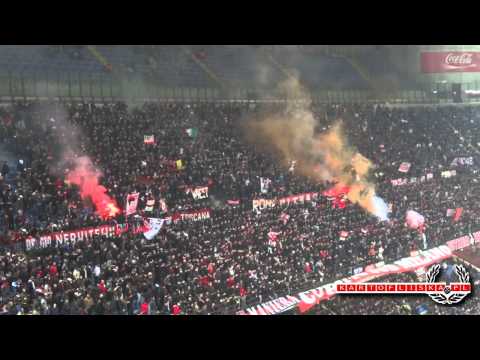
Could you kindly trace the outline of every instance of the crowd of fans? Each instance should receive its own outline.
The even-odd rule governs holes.
[[[415,108],[393,109],[379,106],[363,105],[345,107],[312,105],[312,111],[319,122],[318,131],[325,131],[338,117],[343,119],[349,142],[376,165],[371,178],[377,183],[377,194],[393,207],[389,222],[382,222],[356,205],[348,204],[345,209],[334,208],[326,197],[320,196],[313,201],[256,212],[252,210],[252,199],[281,197],[309,192],[322,192],[332,184],[317,184],[287,168],[270,152],[261,151],[247,140],[242,126],[247,119],[260,118],[267,112],[283,111],[282,105],[149,103],[131,109],[121,102],[109,105],[22,102],[0,109],[0,146],[15,162],[1,163],[0,196],[0,240],[4,249],[0,252],[0,312],[7,314],[210,314],[233,313],[241,308],[315,286],[351,274],[354,268],[381,261],[394,261],[425,245],[420,234],[404,225],[405,211],[412,209],[425,216],[427,224],[425,234],[429,248],[479,229],[478,210],[480,187],[476,178],[478,167],[477,143],[479,118],[475,107]],[[197,222],[181,221],[165,225],[153,241],[128,233],[111,239],[100,236],[71,245],[24,251],[23,239],[55,231],[132,221],[121,216],[105,221],[96,216],[93,205],[79,196],[78,188],[65,182],[65,171],[72,165],[67,158],[86,154],[104,173],[102,183],[123,208],[127,194],[134,192],[142,194],[138,209],[143,210],[148,199],[156,199],[155,208],[148,216],[165,217],[180,211],[212,208],[211,218]],[[392,187],[391,179],[422,176],[433,172],[433,179]],[[209,198],[196,200],[184,188],[208,185]],[[473,165],[450,167],[454,157],[473,157]],[[456,222],[446,215],[447,209],[463,207],[462,217]],[[260,176],[272,180],[268,194],[260,193]],[[267,234],[271,231],[279,233],[277,246],[270,246]],[[412,163],[408,174],[397,172],[401,162]],[[441,177],[442,170],[457,169],[457,176]],[[144,135],[155,135],[155,144],[144,144]],[[160,199],[165,199],[169,211],[161,210]],[[198,129],[198,136],[189,135],[185,129]],[[181,159],[185,168],[178,170],[174,164]],[[340,231],[348,231],[347,238],[339,238]],[[239,205],[230,205],[228,200],[239,200]]]

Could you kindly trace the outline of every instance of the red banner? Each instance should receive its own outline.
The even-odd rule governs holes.
[[[367,282],[380,277],[388,275],[414,271],[420,268],[425,268],[435,263],[437,263],[452,256],[452,250],[447,246],[441,246],[425,251],[420,255],[401,259],[391,264],[380,263],[366,268],[361,272],[346,278],[321,286],[317,288],[299,293],[294,296],[287,296],[283,297],[239,311],[236,315],[273,315],[281,313],[296,307],[303,313],[322,301],[327,300],[336,295],[336,285],[340,283],[351,284],[349,283]]]
[[[452,251],[456,251],[462,249],[471,245],[471,240],[470,235],[466,235],[456,239],[448,241],[446,244]]]
[[[421,71],[424,73],[435,73],[458,72],[480,72],[480,52],[473,52],[467,51],[463,52],[454,51],[450,52],[427,52],[421,53]]]

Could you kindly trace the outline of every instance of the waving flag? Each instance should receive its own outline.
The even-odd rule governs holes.
[[[322,192],[322,195],[328,197],[335,197],[342,196],[346,194],[350,191],[350,187],[340,185],[339,187],[338,185]]]
[[[144,135],[144,144],[154,144],[155,142],[154,135]]]
[[[414,229],[419,229],[421,230],[424,226],[425,222],[425,218],[422,215],[417,212],[412,210],[408,210],[406,214],[406,222],[409,228]]]
[[[155,199],[148,199],[146,203],[145,211],[148,212],[152,212],[155,204]]]
[[[176,169],[178,170],[182,170],[184,169],[184,165],[182,161],[183,160],[176,160]]]
[[[333,208],[337,208],[341,209],[345,208],[347,203],[346,199],[346,195],[350,190],[349,186],[337,185],[323,192],[322,191],[322,195],[327,197],[329,200],[333,200],[332,205]]]
[[[286,214],[287,213],[282,213],[280,216],[281,221],[285,224],[287,223],[290,218],[290,215]]]
[[[139,196],[139,193],[132,193],[127,196],[126,206],[125,215],[128,216],[135,213],[137,209]]]
[[[152,239],[158,234],[162,227],[164,222],[165,222],[165,219],[153,218],[149,218],[148,221],[148,227],[144,233],[143,234],[146,239],[150,240]]]
[[[296,160],[292,160],[290,164],[289,171],[290,172],[294,172],[297,160],[296,162]]]
[[[270,244],[276,244],[276,243],[278,239],[279,234],[280,236],[280,232],[277,232],[271,231],[268,233],[269,243]]]
[[[466,165],[473,165],[473,157],[457,157],[452,161],[451,166]]]
[[[463,208],[456,208],[455,213],[453,218],[453,222],[457,222],[460,218],[463,212]]]
[[[187,130],[186,128],[186,133],[192,138],[196,138],[198,134],[198,129],[196,128],[188,128]]]
[[[336,197],[333,202],[332,205],[333,209],[334,208],[344,209],[346,206],[346,200],[342,197]]]
[[[168,212],[168,209],[165,199],[160,199],[160,207],[163,212]]]
[[[195,200],[208,198],[208,190],[209,190],[208,186],[204,187],[188,188],[187,188],[185,192],[188,194],[190,192]]]
[[[267,193],[269,188],[269,186],[271,182],[271,180],[267,178],[260,177],[261,193]]]
[[[411,163],[406,162],[402,162],[399,167],[398,171],[401,172],[406,173],[410,170],[411,164]]]

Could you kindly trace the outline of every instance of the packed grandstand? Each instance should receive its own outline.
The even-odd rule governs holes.
[[[336,295],[330,284],[374,271],[382,282],[417,282],[431,264],[444,262],[447,274],[454,264],[464,263],[463,251],[480,240],[479,197],[480,108],[476,106],[393,106],[386,104],[340,104],[289,101],[269,102],[245,101],[166,101],[131,103],[120,100],[100,102],[66,99],[16,99],[0,106],[0,149],[3,161],[0,165],[0,314],[134,315],[255,314],[479,314],[478,297],[470,296],[460,305],[451,307],[435,304],[426,297],[385,297]],[[302,139],[290,145],[288,136],[296,136],[304,118],[311,119],[313,143],[319,139],[320,159],[306,152],[313,148]],[[364,172],[354,164],[344,169],[342,160],[358,159],[360,153],[367,168]],[[276,133],[273,128],[287,118],[297,125]],[[412,226],[405,215],[410,211],[422,218],[421,226]],[[472,284],[476,284],[478,270],[468,262]],[[387,264],[397,264],[398,272],[381,271]],[[322,148],[324,140],[343,149]],[[256,139],[265,128],[270,137]],[[341,168],[329,158],[339,156]],[[331,137],[341,126],[341,138]],[[375,194],[372,207],[366,199]],[[358,197],[353,195],[357,186],[361,187]],[[377,199],[386,205],[379,210]]]

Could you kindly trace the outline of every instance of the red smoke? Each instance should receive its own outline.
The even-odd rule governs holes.
[[[99,184],[99,179],[102,175],[101,171],[94,166],[89,158],[84,156],[75,159],[75,168],[67,173],[67,181],[71,184],[75,184],[80,188],[80,192],[82,199],[90,198],[94,204],[98,215],[104,219],[112,218],[119,214],[120,210],[115,200],[107,195],[107,189],[103,186]]]

